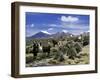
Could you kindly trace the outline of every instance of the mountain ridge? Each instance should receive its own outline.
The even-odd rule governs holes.
[[[72,33],[66,32],[61,31],[63,32],[59,32],[52,34],[45,32],[41,31],[29,37],[25,37],[28,39],[39,38],[52,38],[63,37],[61,36],[65,37],[63,36],[71,37],[69,36],[74,36]],[[83,35],[84,34],[85,35],[89,33],[90,32],[86,33],[81,34]]]

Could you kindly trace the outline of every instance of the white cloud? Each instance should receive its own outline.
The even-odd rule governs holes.
[[[36,25],[32,24],[31,23],[30,27],[34,27]]]
[[[49,32],[45,31],[42,30],[41,32],[48,34],[51,34]]]
[[[79,18],[71,16],[65,17],[67,16],[61,16],[61,21],[66,22],[75,22],[79,20]]]
[[[90,30],[86,31],[89,32],[90,32]]]
[[[54,27],[58,25],[54,24],[51,24],[48,26],[53,26]]]
[[[53,30],[53,28],[49,28],[48,30]]]
[[[62,30],[62,32],[67,33],[69,31],[65,30]]]
[[[30,27],[31,28],[36,26],[33,24],[29,24],[27,25],[26,26],[26,27]]]

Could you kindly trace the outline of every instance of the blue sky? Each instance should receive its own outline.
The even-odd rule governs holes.
[[[84,15],[68,14],[57,14],[53,13],[55,14],[51,13],[38,13],[30,12],[26,12],[25,17],[26,15],[26,25],[25,23],[26,27],[26,36],[28,37],[33,35],[41,31],[49,34],[53,34],[57,32],[63,32],[61,31],[65,32],[69,32],[73,34],[77,35],[81,33],[89,31],[89,22],[90,18],[89,20],[90,16],[88,15]]]

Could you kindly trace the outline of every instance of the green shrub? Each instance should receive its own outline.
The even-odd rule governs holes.
[[[83,46],[85,46],[89,44],[89,35],[86,35],[82,37]]]
[[[26,63],[34,62],[33,61],[33,55],[29,55],[29,53],[26,57]]]
[[[27,47],[26,50],[27,55],[29,53],[33,53],[33,48],[31,47]]]
[[[52,57],[56,55],[58,51],[59,50],[55,48],[51,48],[50,56],[52,56]]]
[[[61,52],[59,52],[59,56],[58,61],[62,62],[62,61],[66,60],[64,58],[64,54]]]
[[[67,57],[68,55],[70,59],[74,59],[76,56],[77,52],[75,48],[74,47],[70,47],[69,49],[68,47],[67,53]]]
[[[78,42],[77,41],[74,45],[75,50],[76,48],[77,53],[79,53],[82,49],[82,47],[80,43]]]
[[[64,44],[64,46],[59,47],[59,50],[64,54],[66,54],[68,49],[68,46],[67,48]]]
[[[38,53],[37,59],[43,60],[42,59],[46,58],[47,54],[45,53],[44,53],[40,52],[42,53]]]

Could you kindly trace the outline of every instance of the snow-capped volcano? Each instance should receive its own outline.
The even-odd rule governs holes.
[[[30,38],[46,38],[50,36],[50,35],[51,34],[46,31],[41,31],[31,36]]]
[[[51,35],[49,32],[45,31],[40,31],[43,33]]]

